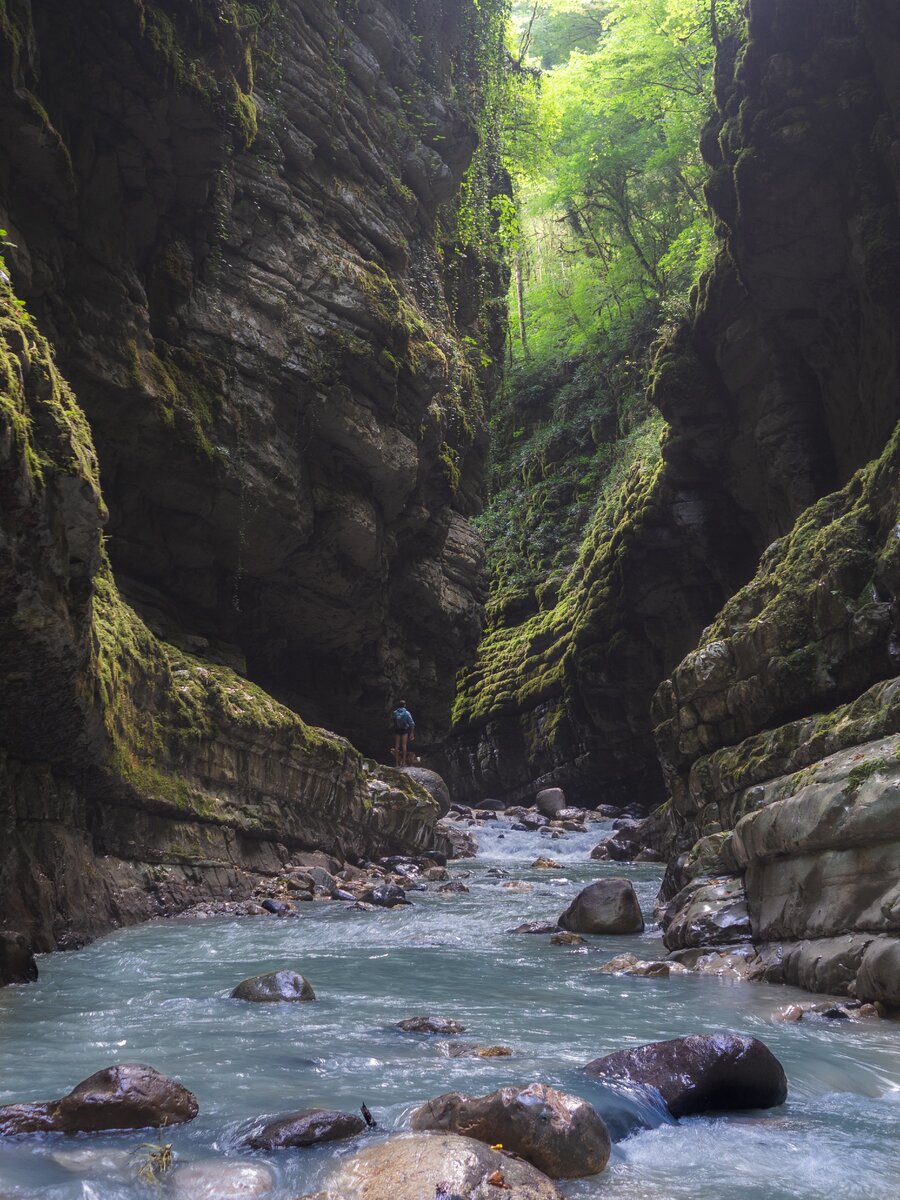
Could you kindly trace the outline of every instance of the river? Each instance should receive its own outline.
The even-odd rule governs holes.
[[[587,947],[551,946],[547,935],[512,935],[508,931],[525,919],[555,919],[582,884],[606,875],[626,875],[633,881],[649,921],[661,868],[590,862],[588,853],[602,827],[555,842],[536,833],[510,832],[502,820],[480,831],[479,858],[450,868],[471,889],[467,894],[411,893],[411,907],[360,913],[339,902],[301,905],[299,918],[248,917],[159,921],[109,935],[82,951],[43,957],[39,982],[0,991],[0,1101],[52,1099],[105,1064],[139,1061],[176,1076],[199,1097],[200,1115],[192,1124],[165,1132],[180,1161],[241,1154],[239,1144],[260,1117],[313,1106],[354,1110],[365,1100],[384,1133],[402,1127],[412,1106],[453,1088],[481,1094],[504,1084],[542,1081],[589,1098],[607,1118],[618,1143],[602,1176],[561,1185],[565,1195],[584,1200],[819,1200],[824,1197],[894,1200],[900,1193],[900,1027],[892,1021],[776,1023],[771,1014],[791,1000],[811,997],[791,989],[690,976],[654,979],[605,976],[594,969],[614,954],[630,949],[645,958],[662,954],[658,930],[649,924],[643,936],[591,938]],[[787,1105],[773,1113],[669,1121],[651,1103],[607,1089],[583,1076],[579,1066],[605,1052],[656,1039],[717,1030],[741,1031],[763,1039],[784,1064],[791,1085]],[[0,1141],[0,1198],[66,1200],[145,1200],[151,1192],[120,1159],[158,1136],[144,1132],[63,1139],[59,1136]],[[320,1186],[337,1156],[354,1152],[350,1141],[312,1150],[250,1156],[273,1167],[278,1184],[272,1200],[291,1200]],[[230,989],[244,977],[282,967],[301,969],[318,992],[315,1004],[255,1005],[229,999]],[[463,1040],[510,1045],[513,1058],[448,1058],[442,1039],[405,1035],[392,1027],[401,1018],[424,1013],[455,1017],[468,1028]],[[529,865],[542,852],[562,863],[561,871],[537,871]],[[76,1170],[64,1154],[74,1149],[88,1152]],[[653,1126],[623,1137],[637,1119]],[[515,880],[528,884],[527,891],[503,886]]]

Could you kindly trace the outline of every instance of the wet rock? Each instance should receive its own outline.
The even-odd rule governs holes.
[[[365,1121],[357,1114],[325,1109],[308,1109],[288,1114],[268,1123],[257,1133],[248,1138],[246,1144],[252,1149],[269,1151],[277,1149],[305,1147],[356,1136],[366,1129]]]
[[[509,933],[520,934],[540,934],[553,933],[558,931],[559,927],[558,923],[535,920],[527,921],[508,931]]]
[[[290,915],[294,911],[291,905],[288,903],[270,898],[266,898],[261,901],[261,907],[266,911],[275,915],[285,916]]]
[[[555,813],[556,819],[563,821],[575,821],[583,824],[585,819],[594,815],[586,810],[578,807],[566,807]]]
[[[458,880],[454,880],[445,884],[438,888],[438,892],[442,894],[468,894],[470,890],[465,884]]]
[[[132,1150],[123,1149],[97,1148],[93,1144],[70,1149],[52,1151],[49,1157],[58,1166],[70,1172],[95,1178],[102,1175],[109,1180],[133,1182],[140,1167]]]
[[[603,840],[590,851],[590,859],[597,861],[612,861],[627,862],[634,861],[641,850],[640,844],[631,838],[624,831]]]
[[[352,893],[340,888],[335,888],[332,892],[330,898],[334,900],[356,902],[356,896]]]
[[[623,934],[641,932],[645,926],[636,894],[629,880],[621,878],[612,878],[597,881],[582,890],[560,917],[558,923],[561,928],[576,932],[592,934]]]
[[[548,818],[540,814],[526,812],[521,815],[518,822],[526,831],[542,830],[548,823]]]
[[[436,1197],[452,1198],[463,1197],[467,1200],[562,1200],[562,1196],[548,1178],[529,1163],[512,1158],[474,1139],[448,1134],[410,1134],[367,1147],[342,1164],[327,1184],[326,1196],[331,1200],[429,1200]]]
[[[294,891],[312,893],[315,887],[315,882],[310,876],[304,873],[296,873],[287,877],[286,882],[287,888]]]
[[[466,1057],[491,1058],[512,1056],[513,1052],[509,1047],[498,1045],[480,1045],[476,1043],[460,1042],[448,1042],[442,1049],[446,1056],[451,1058]]]
[[[32,946],[23,934],[13,931],[0,931],[0,987],[12,983],[21,983],[32,982],[38,978],[38,968],[35,960]]]
[[[360,898],[364,903],[371,904],[377,907],[388,908],[409,904],[404,889],[398,885],[392,884],[382,884],[365,890]]]
[[[419,1131],[432,1130],[472,1137],[489,1145],[502,1144],[504,1149],[520,1156],[553,1178],[579,1178],[599,1173],[606,1166],[610,1153],[610,1140],[605,1125],[589,1103],[579,1097],[563,1093],[537,1082],[524,1087],[505,1087],[480,1098],[453,1091],[437,1097],[412,1113],[412,1129]]]
[[[452,1035],[466,1032],[465,1026],[453,1019],[441,1017],[424,1015],[408,1018],[397,1022],[396,1027],[404,1032],[419,1033],[434,1035]]]
[[[690,973],[689,969],[680,963],[663,960],[641,960],[634,954],[628,953],[614,957],[600,967],[595,969],[600,973],[652,977],[666,977],[677,974],[686,974]]]
[[[567,832],[572,832],[581,833],[586,832],[586,827],[581,821],[565,820],[562,823],[562,829]]]
[[[283,969],[242,980],[231,993],[232,998],[255,1002],[278,1002],[313,1001],[317,998],[311,985],[301,974],[289,969]]]
[[[444,817],[449,813],[451,805],[451,797],[447,784],[439,774],[426,768],[415,766],[399,768],[405,774],[421,785],[438,804],[440,817]]]
[[[580,934],[564,930],[555,932],[550,938],[550,944],[555,945],[582,945],[586,944],[586,939]]]
[[[565,793],[559,788],[548,788],[537,793],[535,805],[538,812],[544,816],[550,818],[556,817],[558,813],[566,808]]]
[[[657,1042],[607,1055],[591,1062],[584,1069],[595,1078],[624,1080],[656,1088],[674,1118],[705,1112],[777,1107],[787,1097],[787,1081],[781,1064],[761,1041],[744,1035],[723,1033],[714,1035],[695,1035]]]
[[[665,944],[670,951],[688,947],[704,947],[749,941],[752,935],[746,895],[742,877],[729,877],[717,879],[699,879],[691,882],[671,900],[662,914]]]
[[[557,861],[547,857],[541,856],[531,864],[532,868],[545,870],[556,869],[561,869],[561,864]]]
[[[453,858],[462,859],[475,857],[478,849],[478,844],[475,836],[467,832],[454,822],[445,818],[437,823],[435,827],[437,833],[443,836],[450,843]]]
[[[633,860],[637,863],[661,863],[666,861],[665,857],[654,849],[646,849],[639,852]]]
[[[478,806],[481,809],[496,812],[505,812],[505,806],[502,801],[494,799],[486,799],[481,801]]]
[[[241,1162],[225,1159],[213,1159],[177,1165],[170,1178],[172,1191],[176,1200],[238,1200],[265,1195],[274,1189],[276,1182],[274,1173],[266,1164]]]
[[[63,1098],[45,1103],[15,1104],[0,1107],[0,1135],[57,1132],[68,1134],[175,1125],[192,1120],[198,1113],[197,1099],[178,1082],[143,1064],[119,1064],[101,1070],[80,1083]]]
[[[449,873],[445,867],[433,867],[425,871],[425,879],[430,882],[441,882],[449,879]]]

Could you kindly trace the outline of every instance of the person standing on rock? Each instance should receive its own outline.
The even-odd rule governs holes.
[[[391,717],[391,727],[394,733],[394,745],[393,754],[396,767],[404,767],[408,765],[408,741],[414,741],[415,735],[415,721],[406,706],[406,700],[400,700]]]

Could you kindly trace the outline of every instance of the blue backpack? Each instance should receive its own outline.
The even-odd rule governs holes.
[[[399,733],[407,733],[414,727],[414,723],[410,713],[404,708],[399,708],[393,711],[391,718],[391,727],[394,732]]]

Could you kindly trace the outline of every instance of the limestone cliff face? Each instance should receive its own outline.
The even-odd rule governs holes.
[[[3,8],[0,219],[15,246],[8,255],[17,288],[42,324],[92,426],[109,513],[107,550],[121,587],[156,630],[247,671],[311,717],[383,754],[385,715],[398,692],[410,692],[425,737],[446,722],[456,664],[478,635],[482,589],[480,545],[465,520],[479,505],[484,439],[481,414],[482,352],[496,335],[483,299],[495,283],[488,268],[458,269],[454,197],[475,149],[484,13],[468,0],[240,3],[230,0],[10,3]]]
[[[472,797],[496,792],[518,798],[553,780],[579,799],[651,805],[666,797],[652,735],[651,697],[729,597],[750,578],[767,545],[790,529],[804,510],[881,452],[900,413],[900,313],[895,285],[900,253],[897,66],[900,62],[900,26],[890,5],[751,0],[746,38],[720,52],[717,79],[718,115],[704,135],[704,152],[711,166],[709,194],[722,244],[716,265],[698,289],[692,320],[658,353],[649,394],[668,422],[660,466],[635,473],[616,502],[601,507],[569,580],[545,597],[540,615],[500,614],[463,681],[447,757]],[[784,719],[802,715],[824,701],[799,687]],[[838,684],[836,696],[850,697],[855,683]]]
[[[277,872],[299,847],[364,856],[433,846],[437,805],[407,777],[374,767],[345,739],[306,722],[325,722],[383,756],[387,709],[401,687],[411,695],[425,736],[447,718],[455,664],[480,627],[481,547],[465,518],[478,506],[484,443],[480,400],[492,372],[482,364],[495,336],[491,265],[464,258],[455,238],[458,186],[474,152],[481,85],[479,58],[490,7],[459,3],[294,0],[277,6],[222,0],[28,3],[0,3],[0,226],[7,230],[0,276],[0,877],[3,923],[42,949],[75,944],[114,925],[182,907],[200,896],[245,896],[259,876]]]

